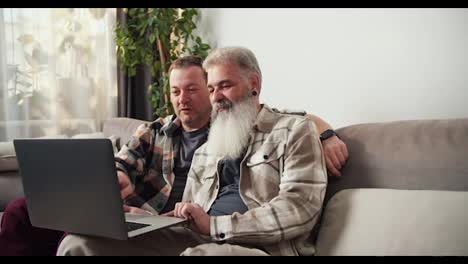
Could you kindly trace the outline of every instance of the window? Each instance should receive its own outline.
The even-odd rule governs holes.
[[[2,8],[0,14],[0,141],[6,141],[15,138],[67,135],[100,131],[102,121],[117,115],[117,71],[113,28],[116,20],[116,10],[99,8],[35,9]]]

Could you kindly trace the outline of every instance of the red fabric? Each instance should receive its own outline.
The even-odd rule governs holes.
[[[19,198],[9,203],[3,215],[1,223],[0,240],[0,256],[26,256],[30,255],[45,256],[50,256],[55,255],[58,245],[61,240],[64,232],[40,228],[32,226],[30,221],[25,199],[23,198]]]

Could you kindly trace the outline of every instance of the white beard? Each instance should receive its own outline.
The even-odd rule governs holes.
[[[224,109],[230,103],[215,103],[212,110],[211,123],[207,143],[208,152],[226,159],[234,159],[239,158],[249,143],[250,135],[258,113],[254,99],[252,97],[247,96],[242,101],[235,103],[229,108],[222,112],[217,111],[222,105]]]

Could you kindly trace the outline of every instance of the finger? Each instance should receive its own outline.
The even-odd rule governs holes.
[[[333,169],[333,165],[328,157],[326,156],[325,158],[326,162],[326,166],[327,170],[331,172],[331,169]]]
[[[192,212],[192,205],[187,203],[188,204],[184,204],[184,205],[181,209],[181,216],[186,219],[190,219],[193,218],[191,214]]]
[[[153,215],[153,213],[149,211],[145,210],[141,208],[136,207],[132,207],[132,213],[136,214],[147,215]]]
[[[163,216],[174,217],[175,216],[174,211],[174,210],[167,212],[161,215]]]
[[[180,203],[176,203],[174,207],[174,208],[173,212],[174,210],[174,215],[175,217],[179,217],[179,211]]]
[[[136,213],[136,208],[131,206],[125,205],[124,206],[124,212],[134,214]]]
[[[332,176],[341,176],[341,173],[335,168],[333,164],[328,157],[325,157],[326,161],[327,168],[329,172],[330,172]]]
[[[337,157],[340,164],[340,170],[342,165],[343,166],[345,164],[346,160],[342,152],[340,147],[338,145],[335,149],[335,153]]]
[[[346,160],[348,159],[349,155],[348,150],[346,144],[343,143],[341,146],[341,149],[344,156]]]
[[[330,170],[332,176],[339,177],[341,176],[341,172],[335,168],[334,168]]]
[[[184,203],[182,202],[178,202],[180,203],[176,203],[175,210],[174,209],[175,213],[174,215],[177,217],[182,218],[183,218],[181,214],[181,211],[184,205]]]
[[[333,167],[338,170],[341,169],[341,165],[337,157],[335,152],[334,151],[330,151],[329,153],[328,151],[328,155],[330,159],[330,160],[333,164],[334,165]]]

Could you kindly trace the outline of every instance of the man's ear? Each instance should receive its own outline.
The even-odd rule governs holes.
[[[249,86],[251,90],[250,92],[256,91],[258,95],[260,92],[260,79],[257,73],[251,73],[249,76]]]

